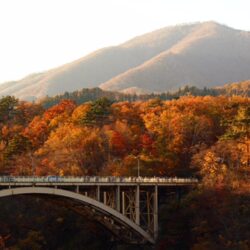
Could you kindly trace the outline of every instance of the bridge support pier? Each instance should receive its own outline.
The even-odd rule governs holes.
[[[117,186],[116,189],[116,209],[119,213],[120,211],[120,201],[121,203],[120,198],[120,186]]]
[[[137,225],[140,225],[140,187],[138,184],[136,187],[136,196],[135,205],[135,209],[136,221],[135,221]]]
[[[159,186],[155,185],[154,190],[154,206],[153,210],[154,220],[154,239],[156,240],[158,237],[158,187]]]
[[[98,185],[96,189],[96,197],[97,201],[100,201],[100,186]]]
[[[125,193],[126,192],[122,191],[122,214],[125,215]]]

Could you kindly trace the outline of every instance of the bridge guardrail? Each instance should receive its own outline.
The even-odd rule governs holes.
[[[79,177],[67,176],[60,177],[62,176],[43,176],[45,177],[39,176],[0,176],[0,183],[25,183],[29,182],[42,183],[198,183],[198,179],[194,178],[189,178],[167,177],[125,177],[105,176],[83,176]]]

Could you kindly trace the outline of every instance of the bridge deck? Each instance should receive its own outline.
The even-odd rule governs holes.
[[[94,176],[72,177],[68,177],[50,176],[42,177],[10,176],[0,176],[0,186],[9,186],[7,185],[16,186],[27,186],[31,185],[48,186],[52,185],[65,186],[93,186],[97,185],[104,186],[118,186],[116,185],[125,186],[132,186],[136,185],[149,186],[156,186],[154,185],[163,186],[174,186],[193,185],[198,183],[198,180],[195,178],[179,178],[175,177],[171,178],[167,177],[118,177],[110,176],[106,177]]]

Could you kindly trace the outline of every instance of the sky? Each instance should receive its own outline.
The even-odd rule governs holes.
[[[215,21],[229,26],[238,29],[250,31],[250,17],[249,13],[250,5],[250,0],[0,0],[0,84],[6,81],[17,80],[35,72],[41,72],[64,64],[80,58],[100,48],[108,46],[117,45],[136,36],[164,27],[173,25],[206,21]]]

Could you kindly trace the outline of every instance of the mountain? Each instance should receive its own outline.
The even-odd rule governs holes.
[[[118,46],[103,48],[75,61],[45,72],[30,75],[19,81],[8,82],[0,85],[0,96],[7,95],[14,95],[20,98],[27,99],[40,98],[47,95],[51,96],[84,88],[100,87],[105,90],[111,90],[122,91],[126,93],[132,92],[140,93],[173,91],[187,84],[201,88],[205,86],[210,87],[222,85],[229,82],[242,81],[250,78],[250,32],[236,30],[214,22],[204,22],[163,28],[132,39]]]
[[[102,84],[100,88],[111,90],[122,90],[126,88],[136,87],[149,91],[159,91],[174,90],[186,84],[193,85],[200,87],[210,87],[240,80],[250,79],[250,33],[234,30],[225,26],[219,25],[216,23],[210,22],[194,26],[189,33],[170,48],[166,50],[140,65],[129,70]]]

